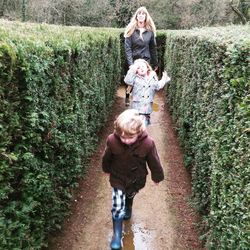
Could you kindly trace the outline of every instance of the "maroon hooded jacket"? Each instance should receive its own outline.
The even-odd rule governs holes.
[[[141,135],[139,135],[135,143],[131,145],[127,145],[123,143],[118,135],[114,134],[109,135],[107,139],[107,143],[104,154],[102,160],[102,168],[104,172],[110,174],[110,183],[113,188],[117,188],[129,194],[137,192],[145,186],[147,176],[148,172],[147,165],[150,170],[152,180],[157,183],[164,179],[164,175],[163,170],[156,148],[154,141],[149,137],[145,130]]]

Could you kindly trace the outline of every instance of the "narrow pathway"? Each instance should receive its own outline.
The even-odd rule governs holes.
[[[199,241],[195,228],[195,224],[197,217],[192,208],[187,204],[191,193],[190,179],[183,165],[183,159],[175,132],[172,125],[171,118],[164,105],[163,92],[160,92],[155,99],[154,111],[151,120],[152,124],[148,128],[148,133],[155,141],[165,173],[165,180],[157,186],[153,184],[149,174],[146,187],[137,194],[134,201],[132,220],[124,222],[124,227],[123,250],[184,250],[203,249]],[[91,161],[89,171],[81,182],[75,196],[75,201],[72,207],[72,215],[68,217],[63,226],[62,231],[51,236],[49,246],[49,250],[110,250],[109,245],[112,235],[111,202],[111,190],[107,176],[102,173],[101,166],[101,158],[105,145],[107,135],[113,131],[113,122],[116,116],[125,109],[124,104],[124,90],[122,86],[117,92],[117,96],[113,111],[106,127],[100,135],[100,144],[98,149]]]

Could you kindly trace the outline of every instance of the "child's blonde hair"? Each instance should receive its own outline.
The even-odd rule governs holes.
[[[119,136],[131,136],[142,133],[145,129],[145,126],[143,121],[137,110],[133,109],[127,109],[118,116],[114,123],[114,132]]]
[[[138,8],[132,17],[129,24],[127,26],[124,33],[124,37],[130,37],[136,28],[138,27],[137,22],[137,15],[140,11],[141,12],[146,14],[145,27],[146,30],[149,30],[153,32],[156,38],[156,28],[153,20],[147,10],[146,7],[142,6],[143,7]]]
[[[153,71],[152,67],[150,65],[146,60],[142,59],[137,59],[134,61],[134,65],[141,63],[145,63],[147,67],[147,74],[148,74]]]

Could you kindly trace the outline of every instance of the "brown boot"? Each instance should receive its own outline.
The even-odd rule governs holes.
[[[128,93],[126,93],[125,100],[125,106],[129,106],[130,104],[130,98],[129,100],[130,94]]]

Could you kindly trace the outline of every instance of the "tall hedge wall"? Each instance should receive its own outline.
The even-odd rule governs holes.
[[[115,95],[116,87],[119,82],[120,72],[120,53],[119,32],[112,30],[28,24],[23,24],[15,22],[8,22],[1,20],[0,25],[0,249],[39,249],[46,244],[46,235],[53,230],[60,227],[60,223],[67,212],[68,205],[72,194],[72,189],[77,186],[77,180],[86,170],[87,160],[93,151],[98,140],[97,133],[104,124]]]
[[[249,212],[250,188],[249,184],[250,176],[250,72],[249,64],[250,46],[250,25],[246,26],[234,26],[196,29],[188,31],[171,31],[167,32],[165,61],[166,67],[171,74],[172,80],[167,91],[167,98],[171,107],[171,111],[176,122],[181,143],[185,152],[185,163],[191,169],[194,201],[199,210],[203,215],[205,230],[203,237],[207,239],[207,248],[212,249],[249,249],[250,236],[249,231],[250,216]]]
[[[121,30],[68,27],[16,23],[0,20],[0,249],[39,249],[46,244],[46,235],[59,226],[66,213],[73,189],[77,185],[77,179],[86,171],[87,161],[94,149],[97,142],[97,131],[104,125],[107,114],[112,104],[121,69],[120,56],[122,51],[119,40]],[[167,95],[185,153],[185,162],[192,173],[194,199],[199,210],[204,214],[205,237],[209,249],[247,249],[249,240],[248,230],[249,220],[249,179],[250,165],[249,144],[250,120],[249,105],[250,101],[249,74],[249,26],[232,26],[228,27],[208,28],[187,31],[175,31],[167,32],[166,48],[161,46],[159,53],[160,59],[165,48],[165,61],[160,60],[161,67],[165,66],[171,75],[172,81],[168,88]],[[159,37],[161,45],[165,45],[162,30]]]

